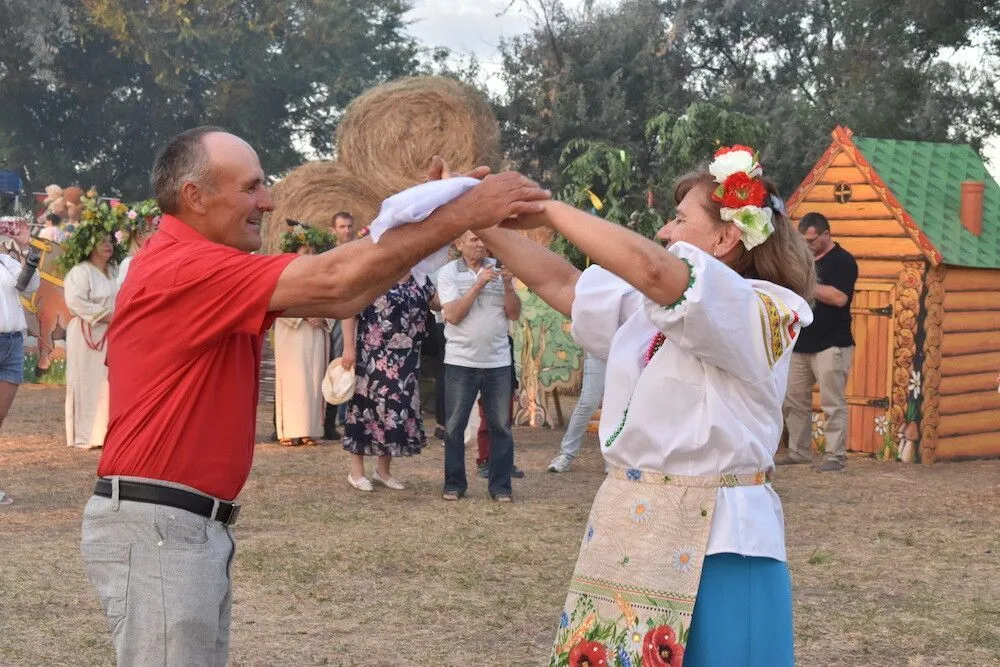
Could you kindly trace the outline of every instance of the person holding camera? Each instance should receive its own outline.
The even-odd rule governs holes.
[[[37,273],[38,253],[32,253],[22,262],[4,253],[0,253],[0,427],[3,422],[23,379],[24,349],[24,337],[27,325],[20,301],[20,294],[29,294],[38,289],[41,282]],[[29,246],[30,236],[27,224],[19,221],[9,230],[5,230],[22,250]],[[14,501],[5,493],[0,490],[0,505],[7,505]]]
[[[515,320],[520,316],[521,302],[512,285],[512,274],[487,257],[487,247],[475,232],[467,231],[454,243],[462,256],[444,266],[438,276],[438,295],[445,321],[445,403],[446,419],[444,500],[457,500],[466,494],[467,482],[465,466],[465,430],[478,393],[481,394],[491,445],[489,468],[489,493],[497,502],[510,502],[512,498],[513,442],[511,431],[511,403],[513,390],[511,376],[512,356],[508,342],[508,320]]]

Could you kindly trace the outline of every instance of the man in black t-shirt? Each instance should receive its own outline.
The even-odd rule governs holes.
[[[800,221],[798,230],[814,254],[818,281],[814,296],[813,323],[802,329],[793,351],[784,408],[785,421],[789,436],[789,449],[785,458],[779,459],[778,463],[811,463],[812,415],[812,386],[818,382],[825,421],[825,461],[816,469],[822,472],[841,470],[845,465],[848,416],[845,389],[854,349],[854,341],[852,336],[850,307],[858,274],[857,264],[853,256],[832,240],[828,219],[820,213],[808,213]]]

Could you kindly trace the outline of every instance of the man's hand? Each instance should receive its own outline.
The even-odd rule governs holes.
[[[453,174],[444,159],[437,155],[432,157],[425,181],[441,180],[451,178]],[[481,180],[491,173],[490,167],[486,166],[479,166],[464,174],[465,176]]]
[[[516,172],[509,171],[496,175],[491,175],[489,166],[480,166],[464,175],[482,180],[482,184],[468,192],[458,199],[469,208],[470,216],[469,229],[482,229],[490,227],[514,216],[526,216],[544,211],[541,202],[551,198],[551,192],[543,189],[534,181]],[[451,178],[453,174],[445,161],[439,156],[435,155],[431,160],[426,181]],[[541,220],[537,220],[534,227],[545,223]]]
[[[483,289],[486,285],[496,277],[498,273],[494,268],[485,267],[476,275],[475,289],[479,290]]]
[[[470,230],[484,229],[495,225],[511,217],[541,213],[544,209],[543,202],[550,199],[552,193],[543,189],[532,180],[516,172],[505,172],[498,175],[489,175],[478,185],[454,201],[465,212]]]
[[[317,328],[325,326],[325,318],[309,317],[305,318],[307,323],[312,326]]]
[[[512,272],[508,268],[504,267],[501,270],[501,275],[503,282],[506,286],[511,286],[514,276]]]

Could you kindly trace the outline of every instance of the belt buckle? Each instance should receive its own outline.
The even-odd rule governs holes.
[[[241,505],[234,501],[231,505],[231,510],[228,519],[224,525],[231,526],[236,524],[240,511]]]

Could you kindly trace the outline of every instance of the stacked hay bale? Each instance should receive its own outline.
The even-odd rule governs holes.
[[[376,215],[383,199],[422,181],[432,157],[440,154],[458,174],[484,163],[497,170],[500,162],[499,130],[497,121],[485,99],[471,87],[448,78],[427,76],[397,80],[367,91],[349,105],[337,131],[337,160],[307,163],[289,172],[273,189],[276,209],[268,216],[265,233],[265,250],[277,251],[287,218],[330,229],[333,214],[341,210],[351,211],[359,227],[367,226]]]

